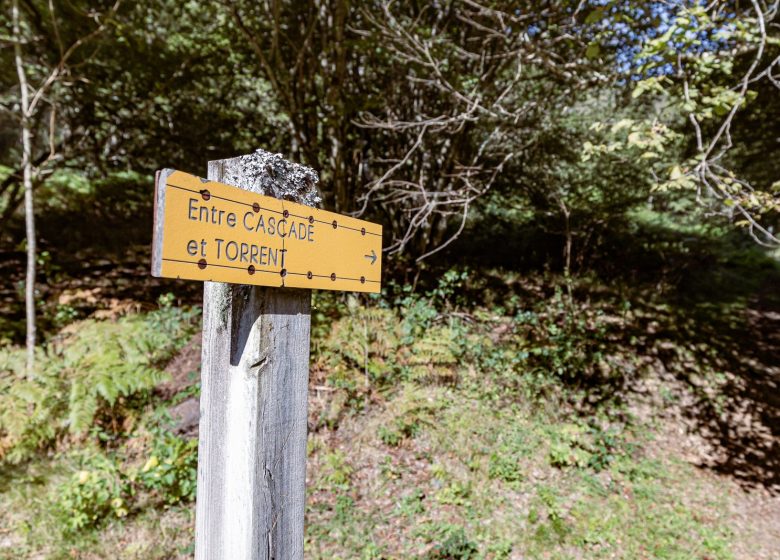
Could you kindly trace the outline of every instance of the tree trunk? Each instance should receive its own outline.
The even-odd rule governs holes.
[[[27,263],[25,296],[26,312],[26,327],[27,371],[28,376],[32,376],[34,371],[36,332],[35,303],[36,247],[32,176],[32,136],[30,126],[30,105],[28,87],[22,56],[18,0],[14,0],[12,6],[15,63],[20,87],[20,99],[23,155],[22,162],[27,250]]]

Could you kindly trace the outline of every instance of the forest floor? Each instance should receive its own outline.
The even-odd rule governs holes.
[[[755,275],[727,265],[688,273],[684,290],[651,283],[621,283],[591,278],[576,280],[571,301],[560,278],[486,270],[483,285],[465,286],[454,276],[443,275],[439,286],[418,296],[404,291],[386,303],[343,295],[314,295],[307,485],[306,550],[307,558],[510,558],[670,558],[767,560],[780,558],[780,270],[763,264]],[[0,463],[0,558],[189,558],[192,554],[195,509],[190,495],[178,486],[143,488],[136,483],[125,513],[102,509],[94,524],[75,532],[63,530],[62,489],[107,458],[129,473],[146,471],[154,448],[151,433],[162,429],[187,442],[197,438],[199,335],[187,336],[164,364],[166,378],[143,397],[98,409],[91,432],[77,437],[61,433],[19,464]],[[62,274],[43,288],[45,323],[51,332],[78,332],[82,325],[117,325],[118,317],[146,317],[156,297],[172,287],[147,277],[143,249],[116,266],[89,261],[88,274]],[[179,304],[194,303],[199,297],[191,285],[177,284]],[[3,306],[17,305],[6,285]],[[504,285],[493,297],[484,286]],[[182,469],[175,484],[190,480]],[[86,315],[98,321],[80,323]]]

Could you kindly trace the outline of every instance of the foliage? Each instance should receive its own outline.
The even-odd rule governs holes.
[[[554,294],[548,302],[543,303],[541,311],[537,313],[519,313],[516,319],[521,328],[525,329],[530,344],[529,353],[533,366],[569,381],[583,381],[602,372],[598,367],[604,364],[608,373],[604,351],[606,344],[607,328],[602,314],[585,309],[574,309],[559,287]]]
[[[328,399],[350,387],[361,399],[341,401],[343,417],[325,432],[312,431],[311,484],[307,514],[307,554],[313,557],[402,557],[457,558],[561,555],[572,549],[588,557],[639,556],[648,549],[657,558],[672,558],[697,545],[711,558],[728,558],[730,544],[721,504],[695,502],[712,490],[696,490],[696,469],[648,458],[653,448],[615,405],[592,404],[586,399],[624,369],[602,375],[599,362],[607,356],[621,366],[640,348],[649,355],[648,343],[628,344],[631,336],[647,336],[645,325],[636,326],[641,298],[615,293],[599,301],[583,279],[571,283],[573,299],[568,299],[566,280],[558,278],[557,294],[549,275],[533,287],[527,277],[524,288],[535,296],[497,297],[505,306],[466,307],[458,300],[468,294],[468,279],[456,287],[402,295],[407,307],[432,308],[437,314],[403,344],[403,322],[411,319],[380,299],[364,311],[357,303],[317,300],[317,311],[324,313],[317,333],[315,366],[323,369]],[[190,503],[195,473],[195,445],[154,427],[142,453],[120,445],[111,454],[116,480],[125,482],[122,507],[132,513],[121,524],[132,523],[152,506]],[[370,390],[364,390],[365,321],[389,341],[370,340],[368,360],[395,364],[392,375],[369,378]],[[550,327],[563,325],[569,314],[603,330],[596,338],[587,328],[572,327],[573,345],[552,337]],[[78,499],[84,511],[94,511],[106,505],[88,485]],[[548,391],[527,399],[530,371],[547,383]],[[533,349],[551,347],[555,339],[567,354],[557,359]],[[414,352],[427,344],[449,351],[452,361],[443,361],[432,350]],[[696,358],[681,344],[678,362],[687,363]],[[99,532],[107,531],[106,524],[92,520],[79,531],[88,533],[95,522]],[[97,518],[118,519],[117,514],[104,510]],[[346,444],[340,437],[359,438],[360,445]],[[554,364],[573,365],[559,372]],[[113,487],[96,481],[98,489]],[[584,377],[584,392],[576,381]],[[346,365],[338,369],[341,354]]]
[[[153,445],[151,449],[151,455],[138,474],[136,479],[145,487],[151,490],[168,505],[194,501],[196,495],[197,473],[197,452],[198,444],[197,439],[185,440],[169,432],[159,430],[154,433]]]
[[[61,524],[70,532],[97,527],[112,518],[123,518],[129,514],[128,498],[133,494],[129,480],[120,470],[115,462],[110,458],[97,454],[89,457],[80,470],[58,489],[55,503],[61,518]]]
[[[512,192],[517,172],[534,175],[522,188],[548,197],[532,183],[543,174],[560,191],[568,184],[543,169],[547,156],[562,144],[549,142],[571,126],[564,111],[595,87],[610,88],[611,62],[592,55],[591,23],[573,17],[583,6],[567,1],[553,5],[533,1],[520,11],[509,1],[489,5],[402,5],[381,0],[362,6],[335,1],[318,8],[290,1],[279,3],[271,19],[255,3],[240,1],[229,5],[155,0],[142,6],[123,4],[102,35],[92,38],[96,48],[80,52],[50,120],[58,124],[52,142],[64,169],[85,169],[86,177],[105,179],[120,170],[152,168],[161,157],[174,167],[196,170],[203,162],[264,145],[319,169],[327,206],[343,212],[362,209],[385,224],[395,250],[420,258],[452,238],[479,200],[495,188]],[[31,47],[25,50],[29,66],[44,70],[58,57],[57,30],[68,29],[66,40],[91,29],[86,3],[24,2],[22,13]],[[0,74],[0,83],[7,94],[0,119],[14,123],[13,106],[18,98],[13,71]],[[0,146],[0,163],[19,162],[18,150],[9,140]],[[40,121],[35,128],[41,138],[34,158],[47,159],[46,123]],[[10,184],[0,190],[18,204],[18,192]],[[0,12],[0,26],[9,27],[7,14]],[[11,48],[3,53],[9,69]],[[565,171],[566,178],[577,180],[578,174]],[[50,177],[59,182],[70,171]]]
[[[126,417],[133,418],[133,399],[149,392],[164,376],[159,367],[191,338],[200,310],[171,307],[170,300],[164,300],[162,308],[144,315],[129,315],[114,321],[86,320],[70,328],[68,333],[53,341],[41,351],[36,374],[31,378],[25,375],[20,349],[0,349],[0,457],[12,462],[22,461],[36,450],[52,442],[54,438],[69,433],[75,436],[84,436],[97,418],[113,426]]]
[[[375,298],[375,305],[364,305],[355,296],[347,296],[345,304],[339,305],[329,296],[317,295],[315,302],[313,325],[314,336],[312,352],[316,370],[328,370],[327,385],[339,390],[342,401],[334,406],[359,409],[370,392],[393,390],[399,383],[413,379],[426,379],[430,382],[443,382],[454,374],[451,370],[440,376],[442,366],[449,365],[453,371],[457,369],[457,345],[460,332],[457,322],[446,325],[440,320],[449,311],[455,311],[460,296],[456,295],[466,277],[466,272],[453,269],[445,273],[432,289],[422,294],[416,294],[407,286],[401,287],[390,284],[387,300]],[[382,428],[383,437],[391,445],[398,445],[403,438],[413,436],[414,426],[408,426],[399,420],[401,424]],[[338,422],[339,410],[325,410],[320,421],[331,426]]]
[[[62,428],[55,423],[55,418],[62,418],[67,412],[67,401],[64,397],[65,385],[59,374],[59,370],[48,366],[48,360],[38,359],[38,373],[34,381],[26,379],[22,374],[25,370],[23,352],[19,350],[0,349],[0,360],[2,375],[0,389],[0,431],[2,435],[0,447],[0,457],[12,462],[18,462],[51,441]]]
[[[425,425],[430,423],[437,408],[434,404],[421,401],[412,395],[402,401],[402,409],[388,424],[380,426],[377,433],[380,440],[385,444],[392,447],[398,447],[406,440],[416,437],[423,429]]]
[[[349,464],[344,454],[337,451],[333,451],[324,456],[324,466],[322,479],[324,483],[330,487],[343,490],[348,488],[353,474],[353,469]]]
[[[610,429],[605,430],[598,426],[588,428],[578,423],[566,423],[550,433],[549,461],[552,466],[560,468],[572,467],[593,469],[596,473],[606,469],[619,457],[628,455],[633,447],[625,441],[623,436]]]
[[[464,528],[460,526],[444,523],[430,523],[421,527],[418,531],[428,542],[435,541],[436,543],[427,553],[422,556],[420,560],[467,560],[477,558],[479,550],[475,543],[469,539]]]
[[[152,197],[150,168],[169,166],[197,172],[208,161],[265,147],[318,169],[326,207],[382,222],[387,250],[383,295],[313,294],[312,349],[312,502],[307,504],[307,553],[314,557],[564,557],[729,558],[732,536],[720,496],[733,493],[648,444],[659,418],[680,417],[719,451],[709,458],[738,480],[775,467],[771,454],[772,384],[760,382],[774,367],[777,254],[747,248],[744,232],[725,233],[735,223],[768,244],[777,236],[778,192],[777,16],[771,3],[622,1],[513,3],[277,2],[272,13],[253,1],[207,3],[155,0],[123,3],[102,34],[77,51],[35,120],[35,194],[41,246],[39,304],[45,327],[62,331],[39,349],[35,375],[26,375],[21,351],[0,348],[0,525],[32,538],[23,551],[0,544],[0,556],[126,556],[152,556],[151,550],[112,551],[101,536],[130,524],[159,536],[163,517],[182,512],[185,540],[190,540],[197,446],[154,425],[144,433],[165,362],[196,332],[197,309],[173,307],[174,295],[164,296],[157,311],[101,322],[61,294],[100,282],[143,307],[167,284],[146,281]],[[0,295],[2,342],[23,337],[17,310],[24,266],[19,187],[18,89],[7,7],[0,14],[0,178],[0,269],[10,279]],[[25,68],[37,84],[57,62],[61,46],[91,30],[113,2],[23,0]],[[100,448],[73,469],[67,464],[86,441]],[[69,551],[52,526],[83,535]],[[638,395],[663,401],[620,406]],[[30,497],[46,488],[48,507]],[[197,301],[182,285],[176,299]],[[44,462],[58,474],[34,474]]]
[[[502,480],[507,483],[512,484],[522,481],[524,477],[518,465],[517,460],[513,455],[507,454],[505,450],[501,449],[490,455],[488,473],[489,478],[497,478]]]
[[[767,121],[776,126],[778,113],[769,105],[762,106],[754,101],[777,95],[780,84],[771,76],[777,63],[780,43],[776,27],[769,24],[777,14],[778,6],[755,3],[734,8],[729,2],[717,1],[709,4],[682,4],[669,10],[667,19],[645,43],[636,55],[638,80],[633,89],[634,98],[649,94],[665,106],[662,116],[679,128],[687,127],[691,148],[687,154],[682,154],[656,182],[655,190],[686,189],[696,191],[698,200],[707,201],[708,208],[723,214],[748,231],[761,244],[778,246],[780,240],[772,230],[780,211],[776,171],[762,169],[761,165],[751,172],[740,160],[757,148],[776,150],[767,140],[767,131],[751,124],[755,121]],[[684,115],[686,119],[669,119],[675,115]]]
[[[417,488],[412,491],[409,495],[403,497],[397,504],[397,509],[400,514],[406,516],[411,521],[414,516],[425,512],[425,506],[423,502],[425,497],[421,489]]]
[[[78,471],[57,488],[53,500],[59,523],[68,533],[98,528],[111,519],[122,519],[137,507],[136,499],[140,490],[151,491],[156,498],[168,506],[194,501],[197,477],[197,440],[184,440],[162,429],[155,429],[152,434],[151,444],[148,450],[150,456],[141,469],[125,466],[120,462],[119,455],[105,455],[99,451],[89,452],[81,458]]]

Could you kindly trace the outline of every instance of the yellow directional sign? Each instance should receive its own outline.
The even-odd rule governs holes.
[[[368,292],[379,292],[381,284],[382,227],[376,224],[255,193],[178,171],[165,170],[156,181],[155,214],[152,272],[154,276],[230,283]]]

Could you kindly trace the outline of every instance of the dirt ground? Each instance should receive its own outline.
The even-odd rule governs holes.
[[[734,551],[736,558],[747,560],[775,560],[780,558],[780,390],[780,309],[772,287],[767,286],[748,304],[743,330],[735,334],[733,353],[720,364],[723,368],[715,382],[685,372],[668,370],[660,360],[652,365],[657,375],[644,378],[632,386],[633,400],[632,412],[644,420],[657,423],[657,435],[651,452],[657,456],[675,456],[699,468],[703,482],[711,486],[713,492],[727,492],[729,513],[734,533]]]

